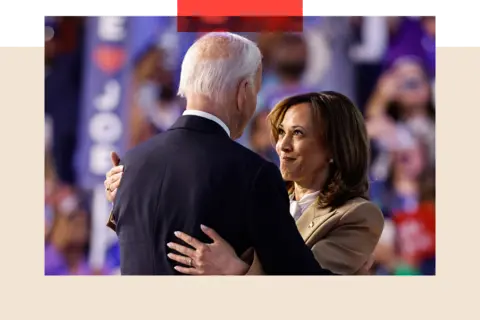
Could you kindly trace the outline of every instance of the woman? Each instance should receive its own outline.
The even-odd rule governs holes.
[[[51,224],[49,232],[45,237],[45,260],[44,267],[45,275],[78,275],[111,274],[112,270],[109,266],[99,269],[91,268],[88,264],[87,254],[89,245],[89,218],[88,214],[84,209],[79,196],[75,190],[68,186],[62,186],[57,188],[56,192],[53,197],[53,202],[47,217]]]
[[[335,92],[323,92],[298,95],[283,100],[273,109],[268,118],[271,125],[271,132],[276,142],[276,151],[280,158],[280,169],[283,177],[286,181],[291,201],[291,214],[297,222],[298,228],[306,243],[311,249],[320,265],[334,273],[345,275],[363,273],[369,268],[369,260],[383,230],[383,216],[380,210],[366,199],[368,188],[369,144],[362,115],[347,97]],[[180,272],[188,274],[229,274],[225,267],[241,262],[229,245],[211,229],[201,227],[215,241],[211,244],[205,244],[182,233],[177,233],[178,237],[197,249],[194,250],[172,242],[167,246],[185,255],[169,254],[171,259],[186,265],[194,265],[189,268],[178,266],[174,267]],[[109,172],[105,181],[107,196],[111,200],[121,177],[121,167],[116,167]],[[246,265],[249,274],[262,274],[260,261],[254,257],[252,265]]]
[[[410,58],[396,59],[392,67],[381,77],[375,90],[366,108],[367,124],[368,130],[372,140],[373,146],[377,148],[378,154],[381,156],[396,143],[395,137],[397,133],[396,126],[400,125],[408,129],[419,140],[428,147],[428,160],[433,165],[435,161],[435,106],[433,100],[432,88],[429,82],[425,69],[420,61]],[[374,167],[379,166],[375,162]]]
[[[381,239],[375,251],[375,255],[379,264],[376,272],[383,274],[404,274],[408,268],[408,274],[420,274],[430,275],[435,273],[435,168],[428,164],[426,147],[410,135],[410,139],[406,139],[408,131],[406,132],[403,139],[399,139],[401,143],[396,145],[395,149],[390,150],[391,158],[385,179],[375,181],[371,187],[371,198],[382,210],[386,215],[385,224],[392,229],[389,239]]]

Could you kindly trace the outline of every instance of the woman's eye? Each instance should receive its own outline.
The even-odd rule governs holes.
[[[302,135],[303,133],[299,130],[295,130],[294,133],[294,135]]]
[[[280,135],[284,135],[284,133],[285,133],[283,129],[278,129],[278,134]]]

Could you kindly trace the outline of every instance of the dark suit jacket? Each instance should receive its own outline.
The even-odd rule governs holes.
[[[254,248],[266,274],[279,275],[303,275],[332,274],[319,266],[310,250],[305,244],[289,212],[289,200],[285,186],[277,167],[229,138],[225,131],[215,122],[201,117],[188,115],[180,117],[170,130],[158,135],[128,152],[123,158],[124,174],[116,196],[112,216],[115,221],[121,255],[121,274],[126,275],[171,275],[180,274],[172,268],[176,264],[167,258],[168,249],[166,243],[179,240],[173,236],[175,231],[183,231],[207,243],[209,239],[200,231],[200,223],[213,228],[232,245],[238,255],[250,248]]]

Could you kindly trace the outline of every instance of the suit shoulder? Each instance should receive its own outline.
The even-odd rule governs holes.
[[[150,157],[153,153],[153,151],[158,149],[162,142],[165,138],[165,133],[161,133],[135,146],[127,151],[122,159],[122,163],[127,164],[136,162],[140,161],[143,162]]]
[[[337,209],[342,215],[342,220],[353,220],[381,228],[383,228],[384,221],[384,217],[382,212],[379,207],[372,202],[368,200],[358,197],[348,201],[343,205]]]
[[[258,166],[258,167],[262,167],[267,164],[272,163],[271,162],[265,159],[255,152],[237,142],[233,141],[232,142],[232,147],[236,153],[237,152],[241,157],[242,155],[242,159],[246,160]]]

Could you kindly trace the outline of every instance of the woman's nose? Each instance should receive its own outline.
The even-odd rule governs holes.
[[[281,151],[285,152],[289,152],[292,151],[292,145],[290,137],[286,136],[284,137],[283,137],[281,141],[280,146]]]

